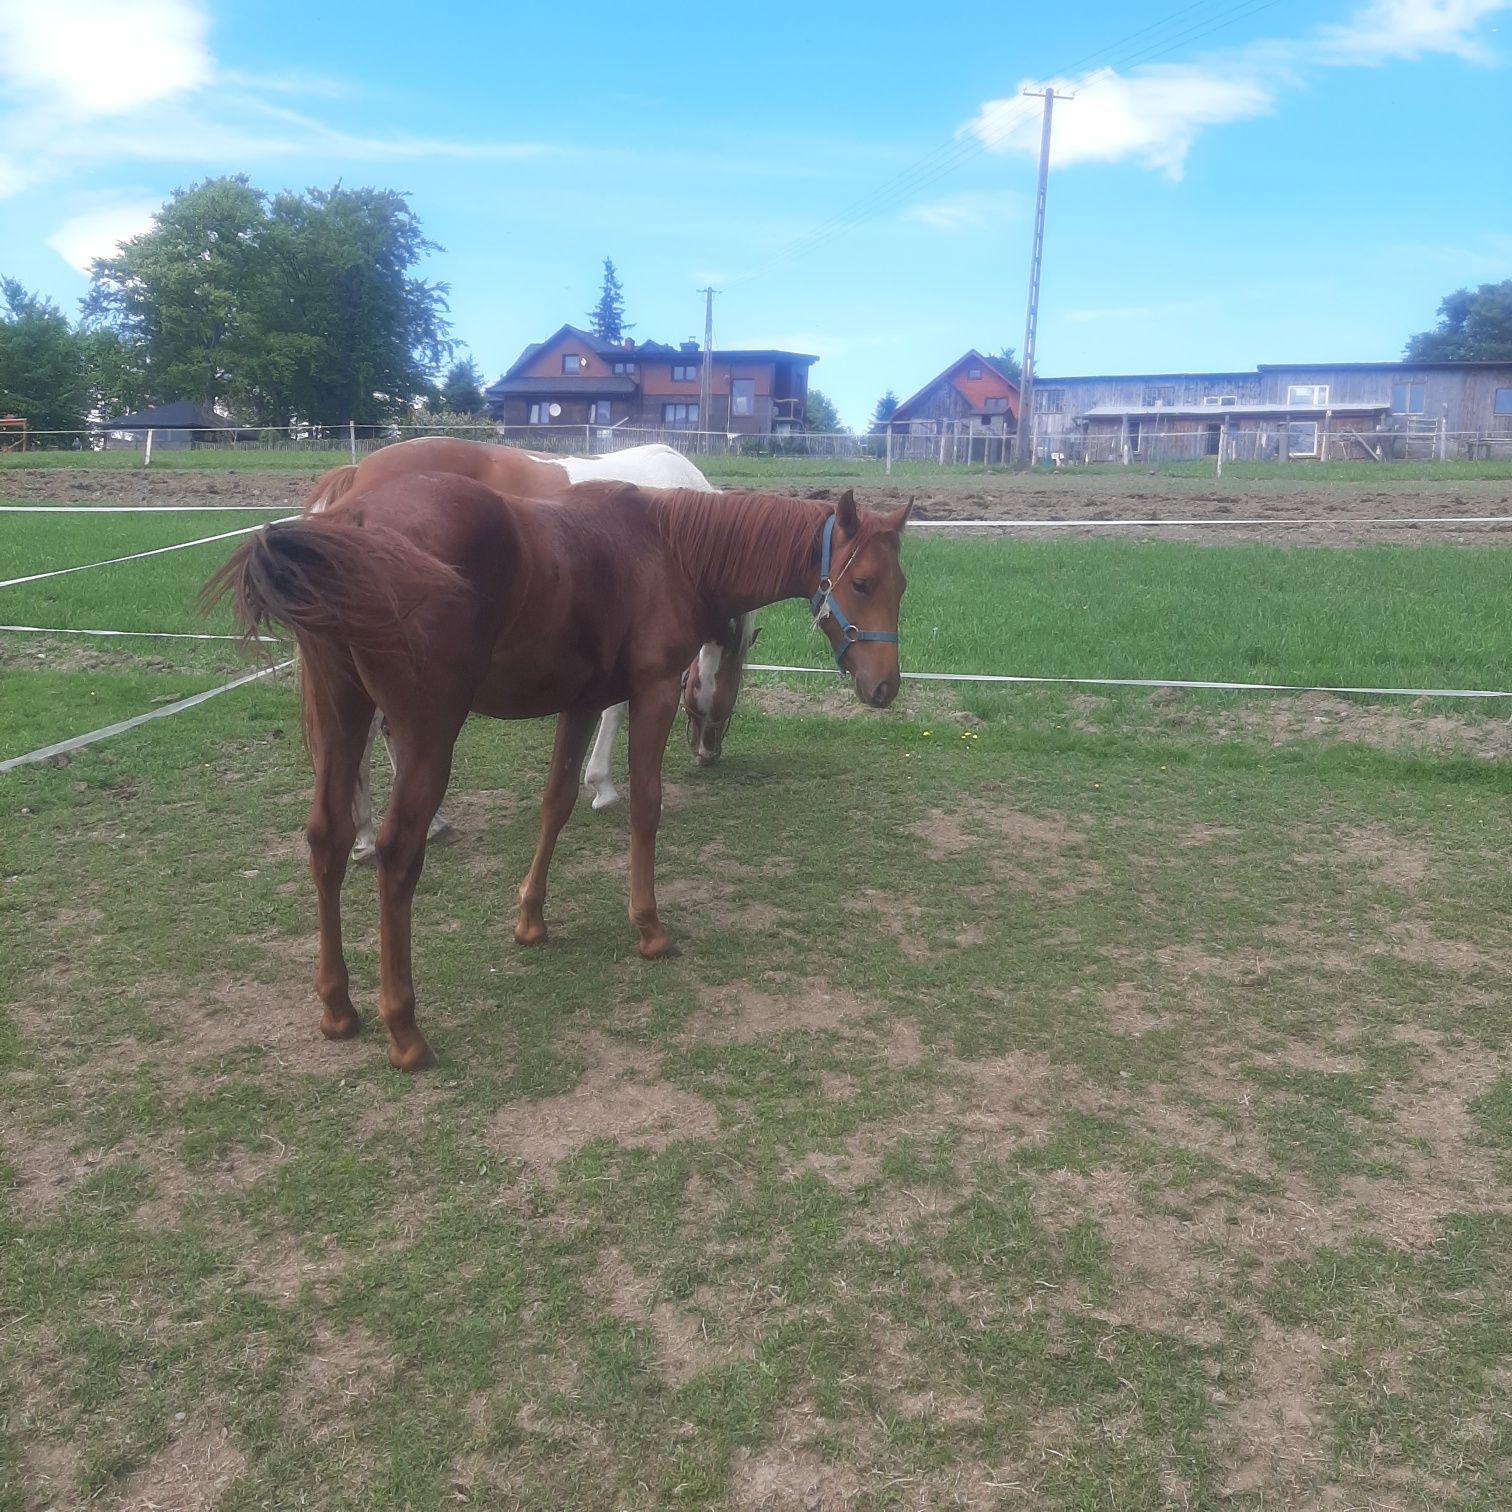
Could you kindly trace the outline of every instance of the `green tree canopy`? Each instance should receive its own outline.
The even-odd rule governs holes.
[[[50,301],[31,294],[12,278],[0,280],[0,412],[25,417],[33,431],[66,431],[82,429],[90,406],[81,339],[64,315]]]
[[[417,278],[414,269],[433,247],[403,196],[390,190],[337,188],[270,197],[236,176],[205,181],[175,195],[161,210],[152,229],[123,245],[115,257],[97,261],[85,316],[93,329],[111,330],[139,352],[145,398],[155,403],[187,398],[271,425],[300,420],[327,425],[380,423],[406,411],[451,353],[445,286]]]
[[[456,414],[481,415],[485,408],[482,386],[482,376],[473,360],[469,358],[454,362],[447,372],[440,389],[440,396],[443,410]]]
[[[621,342],[626,331],[634,329],[634,324],[625,324],[623,290],[612,260],[606,257],[603,263],[603,276],[601,290],[597,304],[589,313],[590,329],[595,336],[606,342]]]
[[[900,405],[900,401],[894,391],[889,388],[877,402],[872,415],[871,428],[878,431],[893,417]]]
[[[811,432],[824,433],[839,433],[845,430],[835,405],[820,389],[809,389],[805,420],[807,429]]]
[[[1013,346],[1006,346],[990,356],[990,360],[1002,375],[1016,383],[1022,379],[1022,364]]]
[[[1448,295],[1438,306],[1439,321],[1435,329],[1413,335],[1406,344],[1405,355],[1409,360],[1428,361],[1461,360],[1512,361],[1512,278],[1493,284],[1483,284],[1474,290],[1463,288]]]

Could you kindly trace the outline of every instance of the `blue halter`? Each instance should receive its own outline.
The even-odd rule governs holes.
[[[831,549],[836,517],[833,513],[827,519],[823,530],[818,591],[810,598],[810,607],[817,618],[823,618],[827,614],[833,617],[839,629],[841,638],[834,652],[836,667],[843,672],[845,656],[853,644],[868,641],[898,644],[899,636],[897,632],[862,630],[849,620],[834,597],[834,585],[831,579]]]

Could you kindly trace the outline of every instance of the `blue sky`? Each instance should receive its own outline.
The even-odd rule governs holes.
[[[1021,346],[1039,116],[1020,88],[1052,79],[1078,97],[1058,107],[1039,338],[1040,374],[1249,367],[1258,362],[1391,359],[1451,288],[1512,276],[1512,0],[1084,0],[1077,6],[963,8],[952,21],[912,4],[771,7],[455,6],[204,3],[185,0],[0,0],[0,271],[74,309],[88,260],[139,229],[173,188],[238,170],[266,189],[369,183],[405,190],[440,252],[426,272],[451,284],[454,330],[491,380],[532,340],[587,313],[607,254],[620,269],[636,337],[674,341],[702,334],[701,284],[714,282],[719,345],[780,345],[820,355],[813,379],[860,426],[885,388],[908,394],[969,347]]]

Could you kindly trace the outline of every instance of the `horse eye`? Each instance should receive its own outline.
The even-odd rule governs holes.
[[[853,586],[858,595],[864,596],[870,593],[871,587],[870,580],[858,579],[853,581]]]

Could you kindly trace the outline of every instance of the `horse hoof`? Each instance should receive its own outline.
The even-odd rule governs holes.
[[[412,1046],[407,1050],[402,1050],[391,1041],[388,1048],[388,1057],[394,1069],[413,1074],[433,1067],[436,1063],[436,1057],[426,1042],[420,1040],[417,1044]]]
[[[456,838],[457,833],[451,823],[438,815],[427,834],[427,843],[431,845],[450,842]]]
[[[517,924],[514,929],[513,936],[517,944],[522,947],[535,947],[544,945],[548,939],[548,928],[543,923],[536,925]]]
[[[619,795],[616,789],[610,787],[596,790],[590,806],[594,812],[599,812],[619,802]]]
[[[377,852],[375,846],[364,846],[354,848],[351,855],[352,862],[357,865],[373,867],[377,866]]]
[[[361,1021],[355,1012],[344,1018],[333,1016],[328,1012],[322,1015],[319,1026],[324,1037],[334,1041],[349,1039],[357,1035],[361,1028]]]
[[[637,947],[639,955],[646,960],[651,961],[671,958],[679,953],[665,932],[657,935],[641,939]]]

